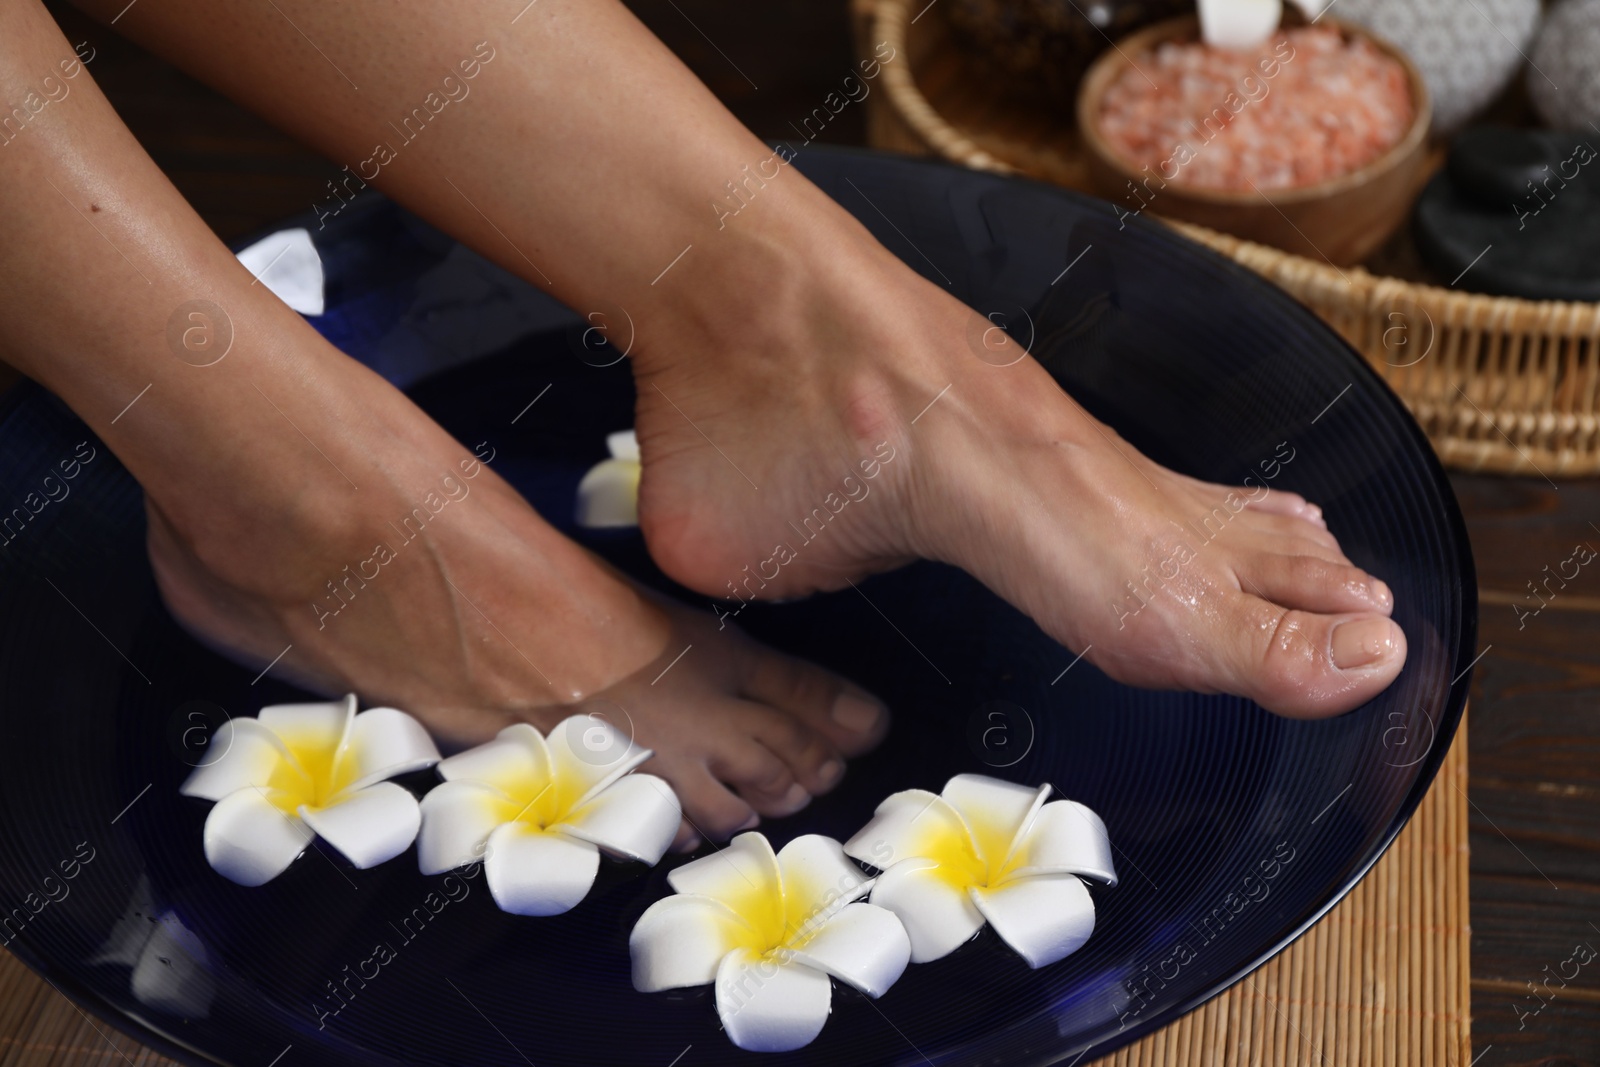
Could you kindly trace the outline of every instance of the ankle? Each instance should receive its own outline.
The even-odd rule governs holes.
[[[483,641],[527,673],[490,672],[472,684],[503,691],[468,694],[508,706],[569,705],[613,685],[662,654],[671,625],[629,582],[549,527],[493,469],[493,452],[474,453],[455,441],[385,382],[336,353],[330,361],[311,351],[292,373],[252,376],[272,394],[270,404],[245,381],[239,383],[241,402],[217,419],[201,411],[184,412],[186,431],[203,459],[187,468],[147,463],[137,472],[171,537],[152,551],[164,554],[170,571],[203,582],[239,613],[269,612],[298,647],[315,656],[320,648],[331,674],[346,643],[403,626],[439,627],[443,648]],[[240,437],[261,443],[236,448]],[[521,605],[538,604],[530,617]]]
[[[766,360],[778,363],[800,385],[805,367],[796,364],[840,347],[848,332],[884,315],[865,295],[892,290],[904,268],[862,227],[798,174],[785,173],[739,216],[700,238],[648,291],[636,324],[640,335],[636,365],[645,375],[661,370],[681,352],[690,352],[695,360],[734,359],[743,367]]]

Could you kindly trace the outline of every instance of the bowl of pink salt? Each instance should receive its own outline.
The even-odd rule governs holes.
[[[1327,17],[1311,25],[1284,26],[1260,45],[1235,50],[1202,43],[1197,19],[1191,16],[1158,23],[1119,42],[1088,70],[1078,97],[1076,117],[1097,187],[1123,220],[1147,213],[1193,222],[1337,266],[1357,262],[1378,248],[1405,220],[1424,176],[1430,101],[1420,74],[1400,50],[1365,30]]]

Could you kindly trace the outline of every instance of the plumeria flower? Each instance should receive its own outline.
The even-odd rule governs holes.
[[[595,881],[601,853],[656,864],[676,836],[681,817],[679,801],[668,783],[652,775],[630,772],[653,755],[595,714],[579,714],[560,722],[546,739],[532,724],[520,723],[504,728],[494,740],[441,761],[436,769],[445,780],[421,801],[423,823],[418,846],[419,865],[424,874],[434,874],[482,860],[491,894],[502,909],[519,915],[546,916],[568,911],[581,901]]]
[[[417,800],[408,790],[384,779],[431,766],[440,755],[422,725],[405,712],[385,707],[358,713],[353,693],[340,701],[263,707],[256,718],[234,718],[223,724],[211,740],[211,750],[222,754],[195,769],[181,788],[182,794],[216,801],[204,825],[204,852],[214,870],[246,887],[264,884],[287,868],[319,836],[359,868],[369,868],[404,851],[416,837],[421,820]]]
[[[642,914],[630,937],[634,988],[645,993],[715,982],[716,1007],[726,1033],[736,1046],[753,1051],[786,1051],[804,1046],[817,1036],[831,1011],[831,975],[876,999],[902,974],[912,951],[905,930],[891,912],[858,900],[870,890],[873,882],[847,859],[838,841],[818,835],[799,836],[775,854],[764,835],[753,832],[738,835],[726,848],[671,871],[666,878],[677,894],[656,902]]]
[[[591,468],[580,482],[577,493],[576,520],[580,526],[595,528],[629,527],[638,525],[637,500],[642,470],[639,445],[633,430],[608,434],[606,441],[610,457]]]
[[[985,921],[1035,969],[1058,960],[1078,949],[1093,932],[1095,907],[1079,875],[1116,885],[1106,826],[1092,810],[1068,799],[1045,803],[1050,785],[1032,788],[978,775],[964,774],[951,778],[940,795],[918,789],[895,793],[880,804],[872,820],[843,846],[846,854],[882,870],[871,891],[871,902],[897,914],[909,934],[913,963],[942,958],[976,934]]]

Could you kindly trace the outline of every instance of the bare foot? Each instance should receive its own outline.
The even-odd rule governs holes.
[[[832,588],[917,555],[960,565],[1115,678],[1136,685],[1240,694],[1286,716],[1320,716],[1354,709],[1394,681],[1407,651],[1387,586],[1349,563],[1315,507],[1294,494],[1205,484],[1155,465],[1081,409],[1032,358],[1002,369],[977,358],[966,344],[976,314],[914,274],[849,222],[837,232],[792,234],[790,242],[742,246],[734,236],[676,278],[684,311],[636,357],[639,435],[642,447],[641,524],[653,555],[667,573],[692,588],[719,597],[787,597]],[[828,255],[804,253],[825,236]]]
[[[146,477],[150,556],[162,594],[177,619],[218,648],[325,693],[356,692],[368,701],[394,704],[415,714],[444,741],[462,746],[486,740],[509,722],[527,720],[546,730],[581,706],[627,721],[636,742],[657,752],[649,768],[672,783],[684,804],[686,845],[697,833],[723,839],[762,816],[788,815],[840,781],[843,761],[881,740],[888,718],[879,702],[827,672],[759,646],[714,618],[650,596],[547,526],[512,488],[382,380],[329,349],[319,355],[317,389],[277,392],[281,414],[318,441],[319,455],[249,388],[234,393],[267,420],[262,439],[288,443],[284,450],[248,449],[200,477],[221,480],[215,487]]]
[[[811,664],[770,650],[745,637],[734,625],[671,601],[660,601],[673,625],[672,636],[659,658],[579,706],[578,710],[602,716],[658,750],[648,768],[671,781],[685,804],[687,816],[679,847],[692,847],[696,836],[721,840],[758,824],[759,816],[786,817],[835,787],[846,773],[845,760],[875,747],[887,733],[890,717],[881,703],[855,686]],[[657,748],[647,738],[671,739]]]

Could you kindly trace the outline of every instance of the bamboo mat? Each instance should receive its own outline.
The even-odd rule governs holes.
[[[1466,1067],[1470,1060],[1470,926],[1468,901],[1467,734],[1465,719],[1427,796],[1399,837],[1364,879],[1326,916],[1290,947],[1222,995],[1145,1039],[1096,1062],[1097,1067],[1294,1067],[1393,1067],[1399,1065]]]
[[[1253,1067],[1269,1065],[1466,1067],[1470,1059],[1466,725],[1464,720],[1441,770],[1416,814],[1381,860],[1344,900],[1292,946],[1222,995],[1156,1033],[1097,1062],[1100,1067]],[[172,1063],[98,1020],[91,1019],[8,953],[0,953],[0,1067],[58,1067],[126,1063],[139,1067],[163,1067]]]

